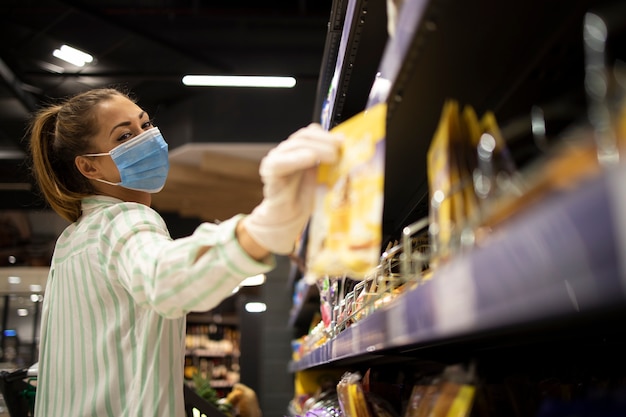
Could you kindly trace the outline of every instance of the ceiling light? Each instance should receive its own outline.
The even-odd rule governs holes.
[[[54,56],[67,62],[80,67],[84,66],[85,64],[93,61],[93,57],[89,54],[77,49],[67,45],[62,45],[60,49],[53,50],[53,56]]]
[[[20,284],[21,282],[21,278],[18,276],[9,276],[8,279],[8,283],[11,284]]]
[[[18,311],[17,312],[18,316],[23,317],[27,316],[28,314],[28,310],[24,308],[20,308],[16,310]]]
[[[66,70],[62,67],[51,63],[45,62],[40,62],[40,66],[49,72],[61,74]],[[54,56],[54,51],[53,54]]]
[[[264,76],[221,76],[199,75],[185,75],[182,80],[183,84],[190,86],[214,86],[237,87],[257,87],[292,88],[296,85],[296,81],[294,77]]]
[[[33,292],[41,292],[42,290],[42,286],[38,284],[31,284],[29,287],[30,291]]]
[[[261,274],[253,276],[252,276],[245,279],[240,285],[241,286],[247,286],[245,287],[252,286],[256,286],[261,285],[265,282],[266,276],[265,278],[265,274]]]
[[[266,311],[266,304],[261,302],[249,302],[245,304],[245,310],[250,313],[258,313]]]

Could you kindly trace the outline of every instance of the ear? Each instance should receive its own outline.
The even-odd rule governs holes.
[[[75,156],[75,164],[77,168],[82,175],[89,179],[100,178],[102,175],[98,164],[95,164],[94,161],[89,158],[82,156]]]

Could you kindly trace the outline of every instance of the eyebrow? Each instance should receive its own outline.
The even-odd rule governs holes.
[[[112,134],[114,130],[118,128],[118,127],[127,126],[131,124],[131,122],[129,121],[125,121],[120,123],[119,123],[112,128],[110,132],[110,134]],[[143,117],[146,113],[145,111],[141,111],[138,118],[140,119],[144,118]]]

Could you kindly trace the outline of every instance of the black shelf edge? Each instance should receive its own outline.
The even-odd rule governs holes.
[[[329,21],[323,56],[320,68],[320,76],[318,80],[317,89],[313,113],[313,122],[322,123],[322,109],[329,90],[334,70],[336,66],[343,27],[348,0],[334,0],[332,6]]]
[[[335,66],[330,74],[322,74],[322,77],[328,77],[329,83],[328,91],[321,91],[321,96],[317,99],[322,103],[321,110],[321,121],[323,126],[329,129],[346,120],[365,109],[370,89],[375,79],[379,63],[385,47],[387,36],[386,2],[382,0],[349,0],[346,8],[343,28],[338,40],[337,53],[335,60]]]

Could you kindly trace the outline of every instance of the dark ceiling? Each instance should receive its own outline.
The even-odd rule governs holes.
[[[306,85],[315,85],[320,69],[332,0],[257,1],[167,0],[2,0],[0,11],[0,182],[4,190],[21,187],[15,173],[22,169],[23,139],[29,115],[43,104],[94,87],[119,86],[131,91],[146,109],[171,109],[172,113],[192,100],[202,100],[201,95],[216,94],[204,88],[188,88],[180,80],[186,74],[290,75]],[[96,58],[93,63],[81,68],[63,62],[51,55],[62,44],[68,44],[88,52]],[[300,102],[308,117],[314,99],[309,92],[305,99],[292,99],[280,92],[285,102]],[[220,91],[220,102],[228,101],[227,94],[241,94],[231,90]],[[2,193],[4,204],[15,197]],[[291,123],[301,124],[306,120],[298,120]]]

